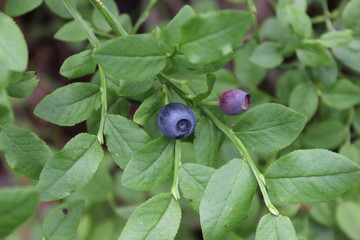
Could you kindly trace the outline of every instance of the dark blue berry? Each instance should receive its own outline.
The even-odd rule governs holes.
[[[247,110],[250,106],[251,95],[239,89],[231,89],[222,93],[219,100],[221,110],[226,114],[229,115],[237,115],[242,113]]]
[[[196,120],[195,116],[193,112],[190,108],[183,104],[179,103],[169,103],[161,108],[158,114],[158,125],[163,134],[169,138],[174,139],[181,139],[189,136],[193,132],[196,125]]]

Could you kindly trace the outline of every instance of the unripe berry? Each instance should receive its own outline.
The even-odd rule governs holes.
[[[196,125],[196,119],[194,114],[192,110],[188,107],[183,104],[179,103],[169,103],[161,108],[158,114],[158,125],[163,134],[169,138],[174,139],[181,139],[189,136],[193,132]]]
[[[242,113],[247,110],[250,106],[251,95],[239,89],[229,89],[221,94],[219,101],[220,107],[223,112],[228,115],[237,115]]]

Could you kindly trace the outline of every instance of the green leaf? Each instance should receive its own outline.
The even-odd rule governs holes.
[[[297,240],[297,238],[294,227],[292,223],[288,217],[279,215],[280,216],[274,216],[269,213],[265,215],[261,218],[257,228],[256,233],[255,240]]]
[[[29,1],[19,0],[7,0],[5,3],[5,13],[12,17],[17,16],[19,16],[31,11],[41,5],[43,0],[33,0]]]
[[[147,92],[149,89],[150,91],[152,86],[153,86],[154,81],[153,77],[148,79],[138,80],[129,81],[120,79],[117,79],[118,81],[119,86],[117,94],[120,96],[129,97],[135,98],[135,95],[140,95]],[[109,77],[110,80],[113,77]]]
[[[220,168],[213,174],[206,188],[200,204],[200,220],[204,238],[206,240],[210,240],[221,239],[226,234],[237,228],[246,216],[250,206],[252,199],[257,187],[256,181],[252,172],[244,160],[234,159]]]
[[[277,96],[282,102],[287,103],[290,97],[290,95],[293,91],[299,84],[304,83],[307,81],[306,76],[303,71],[301,71],[297,69],[290,69],[282,74],[276,86],[276,94]]]
[[[71,193],[80,189],[87,184],[95,173],[103,157],[103,151],[95,135],[93,135],[82,133],[74,137],[65,145],[63,149],[53,155],[53,156],[46,164],[40,176],[40,179],[37,186],[41,193],[41,201],[50,201],[65,198]]]
[[[283,201],[290,203],[305,204],[315,204],[333,199],[345,193],[360,176],[360,167],[352,161],[341,155],[327,150],[319,149],[313,150],[301,150],[295,151],[281,157],[270,166],[265,175],[267,184],[270,191]]]
[[[321,83],[322,84],[326,86],[328,86],[336,82],[338,78],[339,73],[338,66],[336,61],[333,61],[332,64],[331,64],[327,66],[314,68],[310,67],[307,67],[306,71],[307,70],[310,77],[312,81]]]
[[[0,191],[0,237],[4,237],[11,233],[31,216],[35,211],[38,205],[39,199],[39,193],[37,189],[33,187],[27,187],[25,188],[1,188]]]
[[[196,95],[193,99],[192,101],[193,101],[194,106],[196,106],[198,105],[211,94],[212,91],[215,83],[217,79],[217,75],[213,74],[207,74],[206,77],[206,91],[201,92]]]
[[[234,63],[235,73],[239,78],[240,80],[250,86],[256,86],[260,84],[264,78],[267,70],[254,63],[249,59],[252,55],[257,45],[255,41],[249,41],[248,43],[241,48],[236,51],[236,54],[234,59]]]
[[[155,114],[157,114],[165,102],[165,96],[164,92],[157,92],[157,93],[146,98],[144,102],[142,102],[140,106],[136,111],[133,118],[134,122],[141,125],[145,125],[146,122]]]
[[[188,163],[181,166],[179,173],[179,185],[182,193],[185,199],[190,203],[194,210],[199,211],[200,204],[202,196],[209,181],[212,175],[215,171],[215,169],[201,165],[201,164]]]
[[[336,217],[338,224],[343,232],[350,238],[355,240],[359,240],[360,238],[360,206],[352,202],[341,202],[336,211]]]
[[[82,29],[80,25],[77,21],[70,21],[64,25],[55,33],[54,37],[55,39],[67,42],[77,42],[82,41],[87,39],[87,35],[86,34]]]
[[[181,218],[181,210],[179,204],[170,193],[163,193],[154,197],[137,207],[131,215],[124,228],[118,240],[142,240],[146,239],[151,240],[165,240],[174,239],[179,227]]]
[[[124,80],[135,80],[139,81],[155,77],[156,74],[163,70],[166,64],[166,53],[159,43],[158,40],[151,35],[130,35],[128,36],[120,37],[106,42],[96,49],[93,55],[95,60],[106,72]]]
[[[348,158],[358,164],[360,164],[360,149],[357,148],[355,144],[351,144],[348,142],[347,142],[340,148],[339,153],[344,156]]]
[[[360,1],[356,0],[352,0],[347,3],[343,11],[342,16],[342,22],[345,27],[355,31],[353,32],[359,34],[360,32],[360,24],[359,17],[360,19],[360,14],[358,10],[360,7]]]
[[[203,117],[198,122],[196,127],[194,143],[195,154],[197,163],[201,164],[206,166],[217,167],[218,163],[218,151],[224,139],[224,135],[222,133],[213,123],[210,119]]]
[[[310,17],[306,14],[306,12],[294,6],[288,4],[287,8],[287,12],[290,22],[291,26],[293,30],[299,37],[306,38],[310,38],[313,34],[312,24],[311,21]]]
[[[349,68],[355,71],[360,72],[360,62],[358,59],[358,57],[360,53],[360,40],[355,40],[346,46],[341,47],[332,49],[333,52],[336,58],[338,59],[345,65]]]
[[[179,39],[180,31],[181,27],[186,21],[190,19],[196,15],[194,11],[191,6],[187,5],[183,6],[176,15],[166,26],[161,32],[161,37],[166,43],[169,47],[173,47],[174,46],[178,43]]]
[[[31,72],[12,72],[9,78],[10,81],[8,86],[7,87],[7,91],[9,95],[9,96],[17,98],[24,98],[31,94],[34,90],[38,84],[39,80],[40,77],[38,73],[33,71],[29,71]]]
[[[278,66],[282,63],[283,59],[279,51],[279,45],[275,43],[271,42],[265,42],[256,47],[252,54],[250,58],[250,60],[252,63],[264,68],[273,68]]]
[[[71,14],[69,13],[64,4],[63,1],[55,0],[44,0],[46,4],[50,9],[53,12],[57,15],[63,18],[72,18]],[[74,7],[76,4],[76,0],[71,0],[71,1]]]
[[[149,190],[154,188],[158,186],[168,178],[170,174],[173,169],[174,155],[174,141],[163,136],[149,142],[145,145],[136,151],[127,165],[125,169],[124,173],[122,177],[122,182],[124,186],[134,189],[139,190]]]
[[[324,34],[320,37],[320,41],[323,46],[332,48],[337,47],[343,46],[348,44],[353,41],[353,37],[351,34],[351,32],[345,31],[341,32],[337,31],[338,32],[328,32]]]
[[[353,120],[353,123],[352,123],[355,130],[359,133],[360,133],[360,109],[356,109],[355,112]]]
[[[190,62],[194,63],[203,64],[212,62],[232,52],[232,48],[239,43],[244,34],[249,28],[251,23],[250,14],[243,12],[232,10],[223,10],[225,11],[210,12],[206,14],[197,16],[192,18],[182,25],[180,33],[180,49],[189,60]]]
[[[84,76],[88,75],[95,72],[96,67],[96,63],[94,61],[92,57],[92,50],[86,50],[69,57],[65,60],[60,69],[60,74],[70,79],[78,78]]]
[[[206,64],[195,64],[190,62],[185,56],[181,55],[175,55],[174,57],[170,58],[171,63],[174,68],[181,73],[184,73],[194,75],[200,75],[214,72],[220,69],[227,63],[233,59],[234,55],[235,54],[231,53],[226,55],[220,59]]]
[[[308,148],[318,148],[335,149],[340,146],[346,137],[346,128],[343,123],[338,120],[334,119],[330,119],[320,122],[314,123],[308,126],[302,140],[305,147]]]
[[[12,107],[10,103],[7,95],[5,90],[4,89],[0,89],[0,124],[4,125],[13,123],[14,121],[14,114],[12,110]]]
[[[305,116],[279,104],[270,103],[260,105],[249,110],[242,114],[238,121],[234,124],[233,129],[235,133],[247,147],[254,151],[267,152],[275,151],[284,148],[293,142],[297,137],[305,126],[306,120]]]
[[[292,92],[290,96],[289,103],[289,107],[294,110],[305,115],[306,116],[308,121],[312,118],[316,111],[318,106],[319,101],[317,92],[314,86],[308,83],[302,83],[297,86]]]
[[[334,213],[329,204],[329,203],[324,202],[326,203],[317,204],[312,206],[309,212],[310,216],[317,222],[327,227],[332,227],[334,224]]]
[[[333,107],[340,110],[349,108],[359,103],[360,103],[360,87],[357,85],[346,79],[340,79],[340,80],[322,92],[321,97],[324,103],[331,107]]]
[[[130,160],[136,150],[137,150],[151,140],[147,133],[133,122],[119,115],[107,115],[105,122],[105,127],[104,131],[106,138],[106,142],[108,149],[117,165],[124,169],[127,164]]]
[[[72,240],[76,233],[80,220],[81,215],[84,209],[84,201],[80,200],[67,202],[57,206],[50,211],[46,217],[44,221],[43,228],[43,235],[45,239],[52,240]]]
[[[305,64],[311,67],[318,67],[330,65],[332,63],[332,59],[330,55],[326,49],[321,45],[317,43],[304,43],[296,50],[296,54],[299,60]]]
[[[27,130],[11,126],[6,126],[1,129],[0,134],[0,150],[2,150],[9,165],[12,169],[30,178],[37,179],[39,178],[41,172],[47,161],[51,156],[51,151],[44,141],[39,138],[36,134]]]
[[[28,51],[26,43],[23,35],[19,28],[16,24],[11,18],[4,14],[0,12],[0,32],[2,33],[0,36],[0,60],[4,61],[7,66],[10,70],[17,71],[23,71],[27,68],[28,60]]]
[[[94,110],[96,110],[101,105],[100,98],[100,90],[98,86],[90,83],[74,83],[60,88],[56,90],[41,100],[41,101],[36,107],[34,111],[35,115],[43,119],[58,125],[63,126],[71,126],[81,122],[85,120],[90,117]]]
[[[295,8],[296,8],[300,11],[301,11],[305,12],[307,7],[307,1],[305,0],[279,0],[275,7],[276,13],[276,19],[278,23],[281,27],[286,27],[290,24],[289,19],[288,13],[287,6],[290,5]]]

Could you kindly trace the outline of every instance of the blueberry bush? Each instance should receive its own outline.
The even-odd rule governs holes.
[[[139,5],[140,12],[120,12],[116,0],[6,0],[0,3],[0,130],[0,150],[2,154],[0,200],[0,239],[86,240],[172,240],[240,240],[244,239],[267,240],[311,240],[360,239],[360,10],[360,0],[327,1],[323,0],[202,0],[194,1],[150,0]],[[56,70],[67,80],[58,82],[52,90],[41,94],[28,115],[16,110],[40,89],[47,76],[39,73],[38,66],[28,61],[35,53],[29,49],[29,35],[46,35],[50,34],[62,45],[59,55],[68,48],[72,51]],[[70,137],[58,139],[63,128],[68,130]],[[24,21],[33,22],[28,29],[24,29]],[[73,131],[75,126],[87,126],[80,131]],[[40,18],[49,24],[39,27]],[[45,65],[54,64],[54,60],[45,61]],[[175,10],[174,14],[163,14]]]

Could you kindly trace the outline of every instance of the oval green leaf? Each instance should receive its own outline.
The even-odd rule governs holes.
[[[163,136],[149,142],[145,145],[136,151],[127,165],[125,169],[124,173],[122,177],[122,182],[124,186],[134,189],[139,190],[149,190],[154,188],[158,186],[168,178],[170,174],[173,169],[174,159],[174,141]]]
[[[238,120],[234,125],[233,130],[236,134],[248,148],[255,151],[266,152],[276,151],[285,147],[292,143],[297,137],[305,126],[306,120],[305,116],[279,104],[270,103],[268,104],[262,104],[251,109],[242,114]]]
[[[342,155],[326,150],[317,149],[315,150],[301,150],[295,151],[281,157],[270,166],[265,175],[266,177],[267,185],[272,193],[283,201],[290,203],[301,204],[315,204],[333,199],[345,193],[360,176],[360,167],[356,164]]]
[[[26,43],[23,35],[19,28],[13,20],[5,14],[0,12],[0,33],[1,31],[0,38],[0,60],[4,61],[7,66],[10,70],[19,71],[23,71],[26,69],[28,62],[28,51]]]
[[[85,120],[90,117],[93,112],[100,106],[100,89],[97,85],[89,83],[79,83],[81,82],[67,85],[56,90],[41,100],[41,101],[37,106],[34,111],[35,115],[43,119],[58,125],[63,126],[71,126],[81,122]]]
[[[158,40],[151,35],[132,35],[117,38],[106,42],[96,49],[93,55],[95,60],[106,72],[115,76],[121,79],[139,81],[152,78],[165,68],[167,58],[166,56],[166,52],[161,46]]]
[[[63,149],[56,153],[54,155],[46,164],[40,176],[40,179],[37,186],[41,193],[41,201],[51,201],[67,197],[71,193],[78,190],[87,184],[95,173],[103,157],[103,151],[95,135],[93,135],[82,133],[74,137],[65,145]]]
[[[148,134],[142,129],[130,120],[123,117],[119,115],[107,115],[105,123],[104,133],[106,137],[106,144],[116,164],[117,164],[124,169],[134,153],[137,150],[151,140]]]
[[[11,233],[31,216],[35,211],[38,205],[39,199],[39,193],[37,189],[33,187],[27,187],[25,188],[1,188],[0,191],[0,237],[4,237]]]
[[[296,232],[292,223],[288,217],[279,215],[280,216],[274,216],[270,214],[267,214],[261,218],[257,228],[256,233],[255,240],[297,240]]]
[[[225,11],[210,12],[206,14],[197,16],[190,19],[182,25],[180,33],[180,49],[189,60],[191,63],[206,64],[215,61],[232,52],[232,49],[241,39],[250,26],[251,22],[250,14],[244,12],[232,10],[223,10]]]
[[[2,150],[9,165],[12,169],[30,178],[38,179],[43,168],[45,164],[52,154],[50,149],[43,140],[38,137],[37,135],[30,131],[16,127],[10,126],[6,126],[1,129],[0,136],[0,150]]]
[[[252,199],[257,187],[257,184],[254,176],[250,169],[244,160],[234,159],[220,168],[213,174],[206,188],[200,204],[200,219],[204,240],[215,240],[222,239],[223,236],[237,228],[246,216],[250,206]]]
[[[200,203],[202,197],[206,187],[212,175],[215,171],[215,169],[201,165],[201,164],[188,163],[181,166],[179,173],[179,184],[181,191],[185,198],[196,211],[199,211]]]
[[[45,239],[52,240],[72,240],[76,233],[80,220],[81,215],[84,209],[84,201],[80,200],[72,201],[61,204],[51,210],[46,217],[44,221],[43,228],[43,235]]]
[[[181,214],[181,210],[178,202],[174,200],[173,196],[169,193],[163,193],[154,197],[137,207],[131,215],[124,228],[118,240],[142,240],[146,239],[151,240],[165,240],[174,239],[180,224]]]

